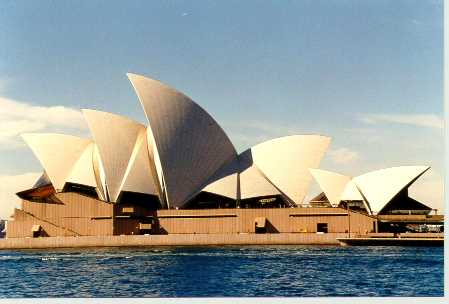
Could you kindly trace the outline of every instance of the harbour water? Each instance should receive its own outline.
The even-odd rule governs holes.
[[[32,297],[238,297],[270,296],[283,297],[352,296],[443,296],[443,247],[354,247],[320,246],[248,246],[242,247],[227,246],[223,247],[170,247],[148,248],[112,248],[0,251],[0,275],[2,282],[0,298]]]

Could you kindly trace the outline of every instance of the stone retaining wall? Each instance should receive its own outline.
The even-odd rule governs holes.
[[[144,246],[194,246],[217,245],[339,245],[337,238],[343,238],[349,235],[346,233],[329,233],[325,234],[309,233],[288,233],[266,234],[256,234],[252,233],[246,234],[182,234],[160,235],[133,235],[111,236],[89,236],[67,237],[16,238],[9,238],[0,240],[0,249],[21,249],[66,248],[99,247],[121,247]]]

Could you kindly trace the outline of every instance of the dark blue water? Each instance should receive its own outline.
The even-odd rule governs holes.
[[[2,279],[0,297],[156,297],[279,296],[295,297],[314,296],[443,296],[443,248],[417,247],[358,247],[258,246],[254,247],[200,247],[140,248],[113,248],[69,250],[0,251],[0,275]]]

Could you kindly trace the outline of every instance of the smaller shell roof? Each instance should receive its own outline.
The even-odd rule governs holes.
[[[238,196],[242,199],[281,194],[291,202],[300,204],[308,190],[311,177],[308,169],[317,167],[330,142],[330,138],[319,135],[292,135],[273,139],[259,144],[243,152],[228,165],[221,169],[211,183],[202,190],[233,198]],[[235,178],[239,175],[239,181]]]
[[[73,166],[66,180],[66,182],[85,185],[96,188],[97,187],[96,178],[93,166],[93,156],[95,147],[95,143],[91,142],[85,149],[79,158]]]
[[[364,202],[365,206],[371,214],[378,213],[400,192],[407,188],[412,184],[431,167],[427,166],[402,166],[400,167],[395,167],[378,170],[366,173],[353,178],[352,179],[343,175],[323,170],[311,170],[314,177],[330,201],[333,199],[332,204],[337,206],[340,201],[349,201],[360,200]]]
[[[312,175],[318,184],[325,194],[330,203],[334,206],[338,206],[342,199],[343,201],[342,196],[345,192],[346,188],[351,188],[347,186],[351,179],[351,177],[347,176],[337,173],[325,170],[317,169],[309,169]],[[346,192],[346,197],[348,194]]]
[[[341,201],[362,201],[364,200],[362,195],[356,185],[353,180],[350,180],[346,185],[341,195],[340,200]]]
[[[309,169],[318,167],[322,158],[330,145],[331,138],[320,135],[291,135],[273,139],[257,145],[251,148],[252,159],[257,168],[263,173],[264,177],[292,202],[298,205],[302,203],[308,191],[312,177],[309,171]]]
[[[80,157],[91,142],[91,140],[69,135],[50,133],[28,133],[26,134],[22,134],[22,137],[38,159],[52,183],[56,191],[62,191],[67,180],[70,176],[71,170]]]
[[[127,191],[148,194],[153,195],[157,195],[158,192],[156,188],[149,157],[149,152],[147,138],[147,133],[145,129],[141,129],[139,134],[129,161],[129,163],[120,187],[120,192]]]
[[[210,180],[208,184],[202,191],[212,193],[234,199],[238,199],[238,183],[239,165],[238,158],[234,158],[229,164],[227,164],[216,173]]]
[[[125,117],[111,113],[95,110],[83,109],[82,111],[87,122],[98,149],[105,174],[105,179],[109,198],[112,202],[116,202],[120,194],[123,183],[128,166],[139,136],[143,131],[145,134],[145,126],[139,123]],[[141,177],[146,179],[146,176]]]
[[[239,163],[240,197],[242,200],[251,198],[268,196],[281,194],[279,190],[266,178],[254,162],[252,154],[252,149],[249,149],[239,155]]]
[[[362,193],[369,205],[372,212],[377,213],[381,211],[398,193],[407,188],[419,178],[423,174],[430,169],[430,166],[400,166],[373,171],[356,177],[353,180]]]

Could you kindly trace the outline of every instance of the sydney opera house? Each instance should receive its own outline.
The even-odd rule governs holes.
[[[296,135],[277,138],[256,145],[239,154],[225,132],[207,112],[187,96],[158,81],[134,74],[127,74],[148,119],[148,127],[120,115],[93,110],[82,110],[93,138],[83,138],[60,134],[23,134],[23,138],[43,167],[43,174],[33,187],[17,194],[22,200],[22,207],[15,210],[7,230],[7,237],[115,235],[149,234],[278,233],[340,233],[355,232],[364,234],[400,227],[393,217],[404,215],[425,218],[431,212],[431,208],[409,197],[406,189],[430,168],[426,166],[407,166],[384,169],[353,177],[318,169],[331,141],[329,137],[318,135]],[[315,179],[323,192],[309,202],[305,202],[310,184]],[[404,224],[399,229],[408,229]]]

